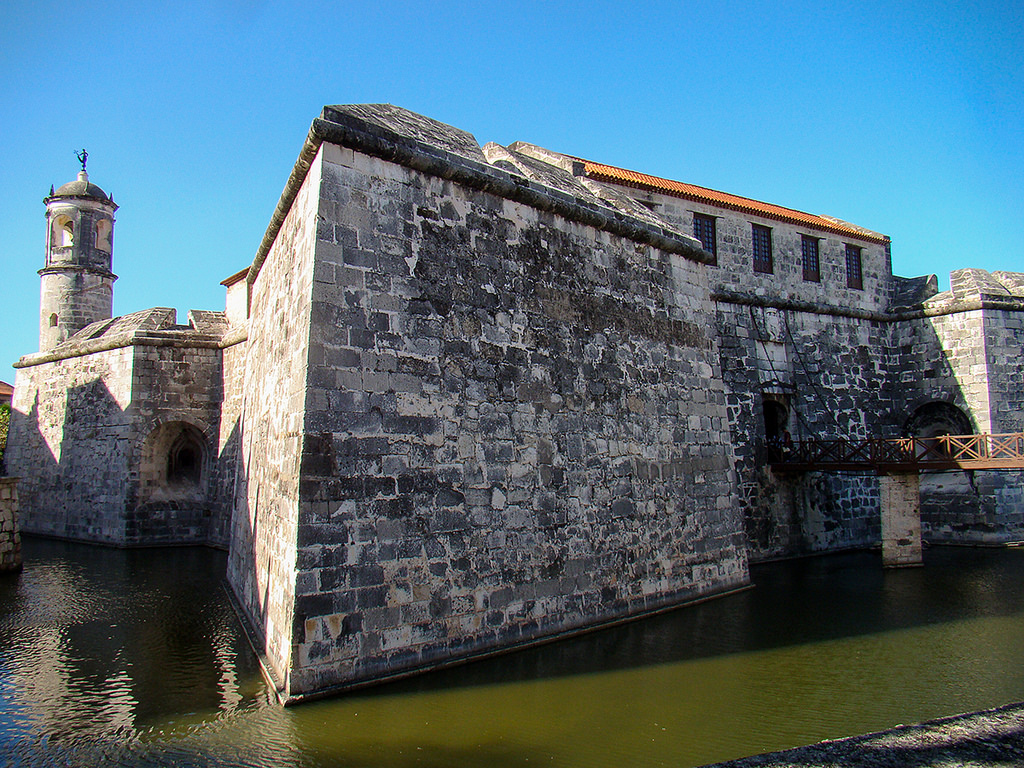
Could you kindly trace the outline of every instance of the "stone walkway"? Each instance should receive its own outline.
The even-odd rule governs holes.
[[[716,764],[705,768],[1005,768],[1024,766],[1024,702],[990,710],[931,721],[919,725],[903,726],[885,732],[820,743],[815,745]]]

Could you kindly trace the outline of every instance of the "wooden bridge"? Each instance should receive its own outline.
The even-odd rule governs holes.
[[[883,563],[887,568],[922,565],[920,505],[920,473],[924,470],[1003,470],[1024,469],[1024,432],[1000,434],[946,435],[927,438],[917,437],[789,441],[769,447],[767,460],[775,472],[840,471],[872,471],[880,476],[881,526]]]
[[[768,462],[775,471],[817,471],[868,470],[883,474],[899,474],[924,470],[995,470],[1024,469],[1024,432],[1000,434],[949,435],[931,437],[802,440],[771,446],[768,450]]]

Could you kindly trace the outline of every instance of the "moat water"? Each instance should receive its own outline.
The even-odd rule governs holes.
[[[273,704],[221,586],[226,556],[207,549],[114,550],[27,538],[24,544],[25,568],[19,575],[0,575],[0,766],[42,765],[379,767],[670,766],[681,768],[1024,700],[1024,550],[929,549],[924,568],[883,572],[877,552],[839,555],[754,567],[751,590],[620,627],[352,695],[286,709]]]

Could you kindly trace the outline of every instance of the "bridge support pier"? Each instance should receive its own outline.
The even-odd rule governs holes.
[[[922,553],[919,474],[916,470],[909,473],[894,473],[880,476],[881,506],[881,529],[883,566],[888,567],[919,566],[923,564]]]

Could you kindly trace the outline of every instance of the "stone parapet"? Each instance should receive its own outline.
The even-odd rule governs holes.
[[[17,519],[18,503],[17,486],[18,478],[9,477],[0,479],[0,572],[16,571],[21,569],[22,564],[20,534]]]

